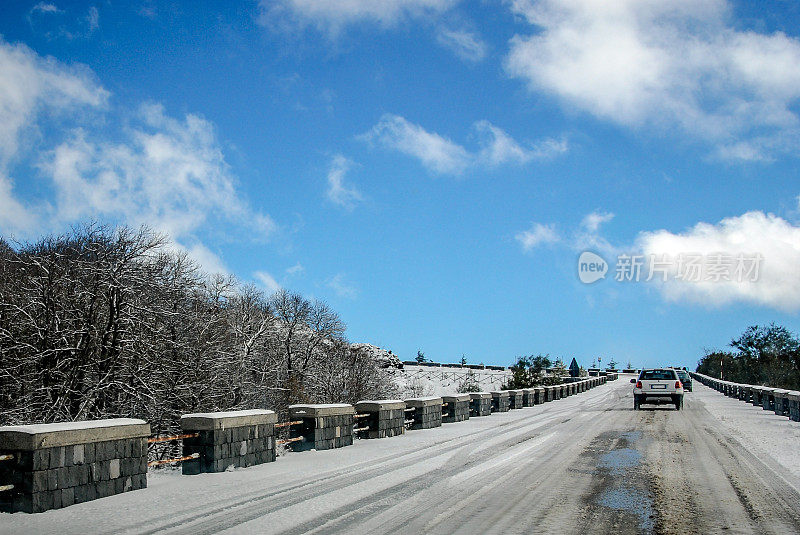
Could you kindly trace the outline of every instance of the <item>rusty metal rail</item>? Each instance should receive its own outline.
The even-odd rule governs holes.
[[[4,455],[0,455],[0,461],[9,461],[14,459],[14,455],[10,454],[2,454]]]
[[[195,438],[199,436],[199,433],[189,433],[191,434],[176,435],[172,436],[160,437],[152,437],[147,440],[149,444],[156,443],[165,442],[185,439],[186,438]]]
[[[306,438],[303,437],[294,437],[296,438],[292,438],[281,440],[276,441],[276,444],[281,445],[295,442],[302,441]]]
[[[184,457],[169,459],[160,460],[152,461],[147,463],[148,467],[180,462],[188,460],[193,459],[199,458],[200,454],[198,453],[194,453]]]
[[[14,485],[4,485],[0,486],[0,492],[13,490],[15,488]]]
[[[288,426],[304,424],[303,423],[302,419],[298,421],[294,421],[282,422],[274,424],[274,427],[277,428],[288,427]]]

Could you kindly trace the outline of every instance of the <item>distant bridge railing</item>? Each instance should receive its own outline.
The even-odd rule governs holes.
[[[772,412],[777,415],[788,417],[791,421],[800,422],[800,391],[789,390],[759,385],[753,385],[721,380],[695,372],[689,372],[693,378],[703,384],[728,396]]]

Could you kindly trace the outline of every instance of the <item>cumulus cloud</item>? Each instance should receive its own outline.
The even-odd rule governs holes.
[[[281,289],[281,285],[276,281],[272,275],[265,271],[257,271],[253,273],[254,277],[258,280],[262,287],[270,293],[276,292]]]
[[[327,196],[330,201],[348,210],[352,210],[358,202],[362,201],[363,197],[355,186],[347,186],[344,181],[346,174],[353,165],[351,161],[341,155],[335,155],[333,159],[327,175],[327,184],[328,182]]]
[[[376,24],[382,28],[392,27],[405,20],[417,18],[424,18],[436,15],[448,10],[456,4],[458,0],[279,0],[260,0],[259,5],[259,23],[266,26],[274,25],[289,18],[302,27],[312,26],[332,37],[338,36],[345,27],[359,23]]]
[[[43,58],[23,44],[10,44],[0,39],[0,98],[0,165],[6,165],[17,153],[21,136],[36,128],[36,119],[43,111],[64,117],[82,108],[100,108],[106,105],[109,94],[95,79],[94,75],[86,68],[68,66],[51,58]]]
[[[236,179],[226,163],[211,123],[191,113],[180,119],[169,116],[159,104],[147,104],[134,111],[111,109],[108,104],[109,93],[98,84],[90,71],[41,57],[23,45],[10,45],[0,40],[0,142],[0,231],[15,233],[23,237],[60,229],[83,220],[100,218],[106,221],[137,226],[144,224],[155,230],[167,233],[196,260],[212,271],[225,271],[223,263],[197,238],[203,231],[223,224],[247,231],[255,239],[266,239],[277,226],[268,216],[253,210],[237,191]],[[20,198],[14,191],[11,171],[27,167],[31,176],[35,165],[36,175],[46,183],[39,197]],[[77,110],[86,110],[99,116],[100,121],[86,121],[83,113],[69,113]],[[109,123],[116,132],[112,140],[98,123]],[[48,136],[31,134],[45,128],[49,130]],[[119,116],[131,116],[123,122]]]
[[[533,223],[530,229],[517,233],[515,238],[521,245],[523,250],[527,252],[531,251],[538,246],[542,244],[555,243],[560,240],[553,224],[546,225],[539,223]]]
[[[487,53],[487,46],[480,36],[473,32],[462,29],[457,30],[445,28],[440,28],[437,34],[437,42],[441,45],[450,50],[463,60],[471,62],[478,62],[484,59]]]
[[[710,305],[723,305],[735,302],[751,303],[787,311],[800,310],[800,278],[796,275],[800,262],[800,228],[780,217],[756,211],[724,219],[717,224],[699,223],[683,232],[675,233],[664,230],[642,233],[637,240],[638,249],[648,258],[652,256],[664,265],[667,281],[655,276],[652,282],[658,285],[665,298],[674,301],[682,300]],[[686,267],[691,258],[700,255],[702,267],[699,281],[676,279],[682,261]],[[714,269],[712,274],[709,266],[723,266]]]
[[[326,286],[334,291],[337,296],[349,299],[355,299],[358,295],[358,291],[356,287],[346,281],[344,273],[339,273],[326,281]]]
[[[770,34],[737,30],[728,24],[730,8],[724,0],[679,0],[670,2],[630,0],[599,2],[592,0],[513,0],[511,9],[538,29],[535,34],[514,36],[504,65],[509,73],[526,81],[532,91],[544,91],[557,96],[567,104],[607,120],[634,127],[648,126],[675,127],[713,144],[719,157],[749,160],[767,160],[774,151],[795,151],[798,145],[798,117],[794,107],[800,94],[800,71],[793,66],[800,64],[800,41],[779,32]]]
[[[385,147],[401,152],[419,160],[423,166],[435,173],[458,175],[463,173],[471,167],[482,165],[494,166],[507,163],[523,164],[535,159],[549,158],[567,151],[567,142],[548,139],[530,146],[522,146],[501,129],[486,121],[479,121],[472,126],[478,133],[480,149],[471,152],[461,145],[437,133],[428,131],[421,126],[410,122],[401,116],[386,114],[372,129],[361,137],[369,141],[378,143]]]

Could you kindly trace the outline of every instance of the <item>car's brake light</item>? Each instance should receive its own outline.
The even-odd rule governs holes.
[[[675,385],[675,389],[679,389],[682,388],[681,383],[680,381],[676,381]]]
[[[639,388],[640,389],[642,388],[642,384],[641,381],[637,381],[636,386],[635,384],[635,388]]]

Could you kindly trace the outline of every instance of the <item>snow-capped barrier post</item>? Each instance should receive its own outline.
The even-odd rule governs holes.
[[[405,399],[406,407],[415,409],[410,414],[413,421],[409,428],[413,430],[434,428],[442,426],[442,409],[443,399],[440,397],[423,397],[419,398]]]
[[[463,421],[469,419],[470,415],[470,403],[471,399],[469,394],[458,394],[454,395],[448,395],[442,396],[443,406],[442,423],[453,423]]]
[[[243,410],[222,412],[185,414],[181,418],[181,427],[186,436],[183,440],[183,454],[186,459],[182,463],[182,474],[187,475],[222,472],[231,467],[245,467],[275,461],[275,450],[274,425],[277,420],[276,412],[268,410]]]
[[[774,413],[780,416],[789,415],[789,399],[788,397],[789,391],[784,389],[776,389],[773,391],[774,403]]]
[[[352,445],[355,409],[351,404],[309,404],[307,405],[291,405],[289,408],[291,420],[302,420],[303,424],[291,427],[290,435],[294,438],[304,437],[302,441],[291,442],[293,451],[322,450],[336,448]]]
[[[519,389],[515,390],[508,390],[509,396],[509,409],[520,409],[524,407],[524,403],[523,396],[524,395],[523,390]]]
[[[788,395],[789,401],[789,419],[796,422],[800,422],[800,392],[796,391],[790,391]]]
[[[546,387],[534,387],[535,404],[542,404],[546,402]]]
[[[358,418],[361,429],[366,429],[361,436],[371,439],[391,437],[405,433],[405,412],[406,404],[401,400],[364,400],[355,404],[356,418],[366,414],[364,419]]]
[[[523,401],[523,407],[531,407],[536,404],[535,393],[535,388],[525,388],[522,395]]]
[[[487,416],[491,414],[492,410],[492,394],[488,392],[470,392],[470,416],[473,417]]]
[[[509,411],[510,407],[509,392],[507,391],[491,391],[492,401],[492,412],[505,412]]]
[[[0,484],[13,487],[0,493],[0,511],[37,513],[109,496],[131,490],[141,489],[147,487],[147,438],[150,434],[150,424],[138,419],[108,419],[92,421],[0,427],[0,454],[5,458],[10,455],[13,459],[0,462]]]
[[[774,395],[773,395],[775,388],[767,387],[762,387],[762,406],[763,410],[767,410],[774,411]]]
[[[751,402],[753,406],[762,406],[763,387],[756,385],[751,386],[752,397]]]

